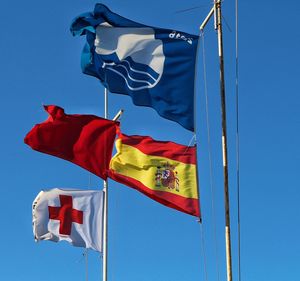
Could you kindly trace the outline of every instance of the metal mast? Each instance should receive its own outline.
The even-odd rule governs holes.
[[[103,228],[103,281],[107,281],[107,252],[108,232],[108,187],[107,180],[104,180],[103,184],[104,194],[104,209]],[[104,116],[107,120],[108,116],[108,91],[105,87],[104,94]]]
[[[222,126],[222,144],[223,162],[224,184],[224,190],[225,212],[225,232],[226,252],[227,274],[227,281],[232,281],[232,269],[231,246],[230,221],[229,196],[228,171],[227,143],[226,113],[225,83],[224,74],[224,68],[223,47],[222,24],[221,4],[221,0],[214,0],[214,6],[211,10],[206,18],[200,27],[200,30],[203,30],[208,21],[212,15],[214,15],[215,23],[215,29],[217,30],[218,38],[219,65],[220,69],[220,90],[221,104]]]

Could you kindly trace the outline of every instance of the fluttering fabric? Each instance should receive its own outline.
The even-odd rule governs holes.
[[[82,71],[86,74],[97,77],[110,92],[131,96],[134,105],[152,107],[164,118],[175,121],[187,129],[193,131],[194,127],[194,84],[196,56],[198,40],[198,36],[174,30],[158,28],[137,23],[112,12],[105,5],[96,4],[94,12],[83,14],[73,20],[71,27],[72,35],[85,35],[87,42],[83,50],[81,60]]]
[[[64,159],[78,165],[103,179],[107,179],[107,172],[112,154],[112,150],[117,130],[119,123],[92,115],[66,114],[63,108],[54,105],[44,106],[49,115],[48,119],[43,123],[35,125],[29,133],[25,136],[24,142],[29,145],[32,149]]]
[[[51,190],[41,191],[35,199],[33,203],[33,231],[36,242],[37,241],[45,240],[57,242],[65,240],[74,246],[88,248],[101,252],[102,251],[103,233],[103,192],[94,190],[65,190],[56,188]]]
[[[119,137],[116,142],[117,154],[111,159],[109,177],[116,181],[135,189],[158,202],[167,206],[188,214],[195,216],[200,217],[199,200],[197,184],[196,165],[196,146],[189,147],[172,142],[164,141],[157,141],[147,136],[128,136],[120,133]]]

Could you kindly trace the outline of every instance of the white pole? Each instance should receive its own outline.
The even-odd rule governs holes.
[[[200,27],[200,31],[203,31],[204,29],[204,28],[213,14],[214,14],[215,10],[215,6],[212,7],[214,8],[212,8],[207,16],[203,22]]]
[[[224,70],[223,46],[222,25],[221,4],[221,0],[215,0],[214,4],[216,11],[216,25],[218,33],[218,46],[219,50],[220,72],[220,89],[221,103],[222,125],[222,140],[223,162],[224,182],[225,216],[225,230],[226,252],[227,274],[227,281],[232,281],[232,268],[231,245],[230,218],[229,195],[228,172],[227,142],[226,111],[225,87]]]
[[[220,75],[220,89],[221,103],[222,125],[222,141],[223,163],[224,181],[225,221],[225,231],[226,253],[226,261],[227,277],[227,281],[232,281],[232,268],[231,245],[230,220],[229,195],[228,172],[227,142],[226,114],[225,89],[224,69],[223,46],[222,25],[221,4],[221,0],[214,0],[214,5],[206,18],[200,27],[201,32],[208,22],[210,18],[214,15],[214,20],[215,28],[218,33],[218,47],[219,53]]]
[[[103,281],[107,281],[107,253],[108,233],[108,187],[107,180],[104,180],[103,184],[104,194],[104,209],[103,228]],[[105,87],[104,94],[104,105],[105,103],[104,112],[104,116],[107,120],[108,116],[108,91]]]

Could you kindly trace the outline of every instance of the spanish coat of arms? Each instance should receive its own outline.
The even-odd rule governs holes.
[[[155,174],[155,183],[156,187],[166,187],[169,189],[175,189],[178,193],[179,191],[179,179],[177,175],[179,173],[175,170],[175,166],[168,163],[166,163],[161,166],[157,166],[157,170]]]

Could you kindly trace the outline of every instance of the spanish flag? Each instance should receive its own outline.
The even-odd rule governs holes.
[[[117,154],[111,159],[110,166],[109,177],[118,182],[128,186],[137,190],[156,201],[169,207],[194,216],[200,217],[199,200],[197,184],[196,163],[196,146],[190,147],[166,141],[157,141],[147,136],[129,136],[120,133],[116,143]]]

